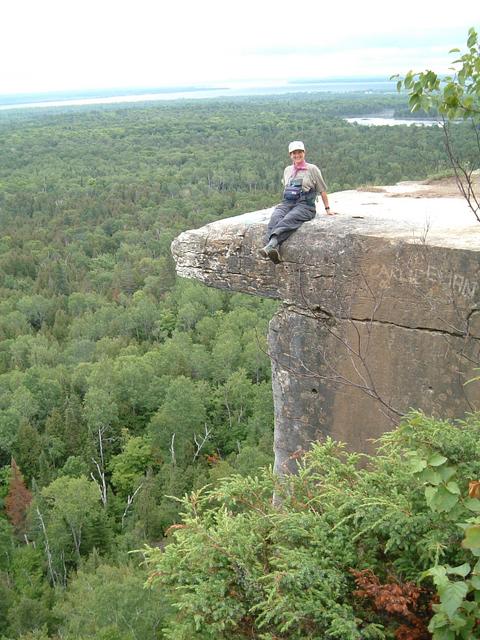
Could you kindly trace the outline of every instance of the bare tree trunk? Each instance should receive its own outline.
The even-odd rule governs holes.
[[[105,473],[103,440],[105,429],[98,427],[98,447],[100,459],[100,464],[94,457],[92,460],[96,467],[98,475],[98,479],[94,476],[93,471],[90,475],[97,486],[99,490],[102,503],[105,508],[107,505],[107,487]]]
[[[81,529],[79,530],[78,534],[78,536],[73,526],[71,525],[70,524],[70,528],[72,535],[73,539],[76,553],[78,558],[80,559],[80,555],[81,535]]]
[[[143,486],[143,483],[141,483],[130,497],[130,495],[127,496],[127,504],[123,513],[121,521],[121,527],[123,531],[124,526],[124,522],[130,508],[137,494]]]
[[[50,549],[48,537],[43,517],[38,506],[37,506],[36,510],[41,526],[44,537],[45,545],[45,553],[46,551],[48,569],[51,581],[53,586],[57,586],[56,572],[53,567],[52,556]]]
[[[175,433],[172,434],[172,435],[170,447],[170,450],[172,461],[173,466],[176,466],[176,460],[174,447]]]
[[[205,435],[201,437],[200,441],[199,439],[198,441],[197,436],[198,435],[194,434],[194,441],[196,445],[197,448],[193,458],[192,462],[195,462],[201,450],[205,444],[211,434],[211,430],[208,427],[206,423],[205,426]]]

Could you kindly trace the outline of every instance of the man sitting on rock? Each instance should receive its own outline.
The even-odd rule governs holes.
[[[275,207],[269,222],[265,239],[267,243],[260,251],[261,256],[270,258],[276,265],[281,261],[280,252],[280,245],[298,228],[305,222],[314,218],[316,213],[316,198],[320,194],[327,214],[331,215],[325,183],[320,170],[316,165],[305,162],[305,147],[303,141],[294,141],[289,144],[289,154],[293,163],[285,168],[283,178],[284,190],[282,202]]]

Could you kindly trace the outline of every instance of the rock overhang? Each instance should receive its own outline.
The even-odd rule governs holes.
[[[315,219],[305,224],[282,245],[282,264],[275,265],[258,254],[272,208],[217,221],[198,229],[185,232],[174,241],[172,248],[179,275],[198,279],[210,286],[279,299],[304,310],[313,309],[335,316],[390,322],[404,326],[462,333],[477,309],[480,291],[480,226],[463,197],[423,196],[422,183],[404,183],[390,187],[339,192],[330,196],[331,208],[338,214],[330,217],[319,210]]]
[[[277,266],[259,254],[272,208],[214,222],[199,229],[184,232],[171,244],[179,274],[218,288],[280,299],[283,303],[270,324],[268,340],[271,360],[275,423],[274,446],[276,472],[295,471],[299,452],[307,449],[312,442],[329,436],[347,443],[351,450],[373,452],[375,439],[395,424],[399,417],[413,407],[443,418],[460,418],[480,405],[479,384],[465,384],[476,375],[480,363],[480,226],[464,199],[454,192],[440,193],[428,185],[406,183],[388,187],[339,192],[328,196],[336,216],[326,216],[321,209],[314,220],[303,225],[281,246],[282,262]]]

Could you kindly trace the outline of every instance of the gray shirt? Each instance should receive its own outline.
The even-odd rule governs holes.
[[[300,169],[295,176],[295,180],[300,179],[302,180],[302,191],[307,192],[314,190],[317,196],[322,192],[327,192],[327,187],[320,170],[315,164],[306,163],[307,167],[306,169]],[[284,186],[288,185],[293,173],[294,166],[293,164],[286,167],[284,171],[283,182]]]

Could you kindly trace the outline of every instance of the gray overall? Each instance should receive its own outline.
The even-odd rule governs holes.
[[[301,197],[297,202],[292,202],[284,200],[278,205],[277,205],[272,213],[267,229],[265,238],[265,242],[269,242],[273,235],[276,237],[280,245],[283,242],[297,229],[305,222],[311,220],[315,217],[316,211],[315,203],[311,204],[307,204],[305,197]]]

